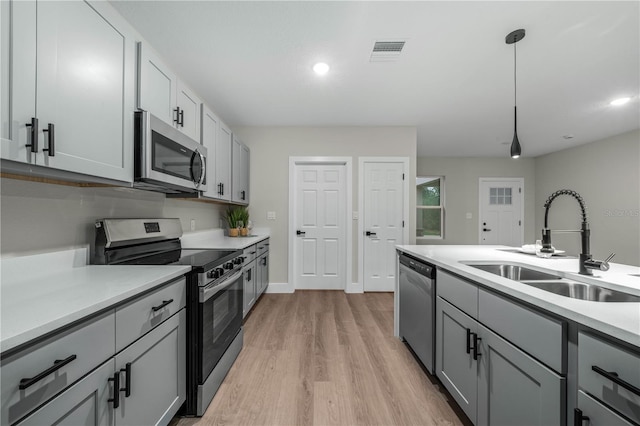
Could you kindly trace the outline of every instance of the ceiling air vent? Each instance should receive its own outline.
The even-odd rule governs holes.
[[[397,40],[393,41],[376,41],[373,48],[370,59],[371,62],[386,61],[393,61],[397,60],[400,55],[405,44],[405,41],[400,41]]]

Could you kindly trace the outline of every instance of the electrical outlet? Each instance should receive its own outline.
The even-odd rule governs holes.
[[[357,211],[353,211],[352,214],[352,219],[354,220],[358,220],[359,218],[359,212]]]
[[[267,212],[267,220],[276,220],[276,212],[274,211],[271,211]]]
[[[472,219],[472,213],[468,212],[466,214],[466,219]]]
[[[191,219],[190,222],[190,229],[191,231],[195,231],[196,227],[196,221],[195,219]]]

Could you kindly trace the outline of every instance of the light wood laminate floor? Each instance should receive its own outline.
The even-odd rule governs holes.
[[[465,424],[447,401],[450,397],[441,390],[441,385],[423,371],[405,345],[393,336],[393,293],[346,294],[342,291],[297,291],[292,294],[264,294],[245,322],[244,347],[203,417],[174,419],[173,425],[368,425],[454,425]]]

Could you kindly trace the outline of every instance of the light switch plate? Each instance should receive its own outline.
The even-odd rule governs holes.
[[[468,212],[466,214],[466,219],[472,219],[472,213]]]
[[[358,220],[359,218],[359,212],[357,211],[353,211],[352,214],[352,219],[354,220]]]
[[[267,212],[267,220],[276,220],[276,212],[274,211],[271,211]]]

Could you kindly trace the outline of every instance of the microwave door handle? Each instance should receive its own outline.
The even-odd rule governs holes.
[[[203,154],[196,150],[196,151],[200,157],[202,166],[201,169],[202,171],[200,181],[199,180],[199,185],[201,185],[204,183],[206,176],[206,160]]]
[[[230,277],[221,284],[213,286],[208,286],[203,288],[200,292],[199,302],[204,303],[216,294],[222,290],[232,285],[236,280],[242,276],[242,269]]]

